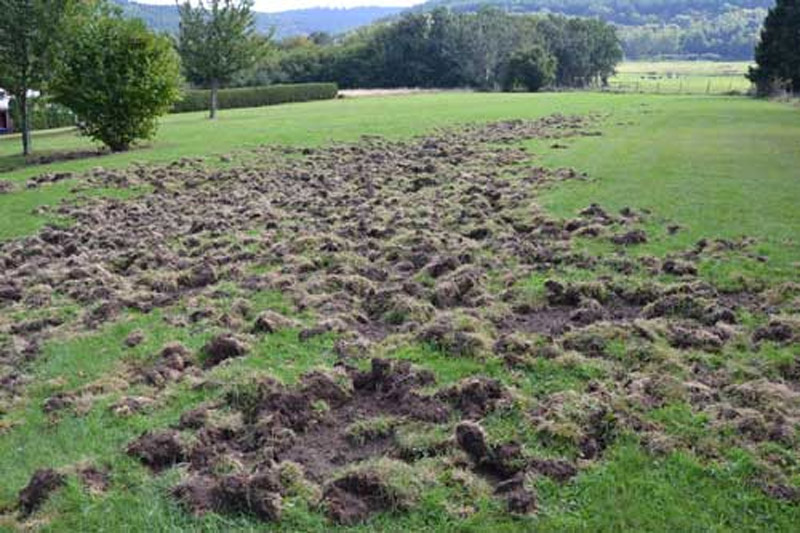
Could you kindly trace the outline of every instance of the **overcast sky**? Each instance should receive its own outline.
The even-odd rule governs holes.
[[[346,7],[369,6],[400,6],[405,7],[421,3],[425,0],[255,0],[255,10],[263,12],[274,12],[315,7]],[[133,0],[142,3],[151,4],[174,5],[176,0]]]

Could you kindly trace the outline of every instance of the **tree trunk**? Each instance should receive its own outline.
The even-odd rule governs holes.
[[[23,155],[26,156],[30,155],[32,148],[32,144],[30,128],[29,111],[29,104],[26,90],[22,94],[18,96],[22,124],[21,125],[21,134],[23,149]]]
[[[218,105],[218,98],[219,82],[216,80],[212,80],[211,85],[211,92],[210,113],[209,118],[213,121],[216,117]]]

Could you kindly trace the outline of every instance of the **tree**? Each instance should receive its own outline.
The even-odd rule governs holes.
[[[103,15],[84,20],[72,35],[52,84],[52,93],[56,101],[69,108],[77,115],[83,133],[106,144],[112,151],[126,151],[135,140],[151,138],[157,129],[157,118],[166,113],[180,96],[180,63],[169,38],[150,33],[142,21]]]
[[[557,62],[554,56],[541,46],[536,46],[515,52],[509,58],[504,88],[507,92],[520,86],[530,92],[537,92],[542,88],[555,82]]]
[[[77,0],[0,0],[0,86],[15,98],[21,119],[21,123],[23,154],[27,156],[32,151],[30,113],[30,93],[34,90],[42,91],[51,74],[64,36],[64,20],[77,4]]]
[[[201,0],[193,7],[188,0],[179,6],[180,22],[178,48],[186,75],[190,82],[211,88],[210,118],[215,119],[218,105],[217,95],[220,87],[231,82],[236,74],[255,64],[264,46],[263,40],[257,39],[255,33],[255,20],[252,10],[253,0],[209,0],[208,6]]]
[[[779,86],[783,87],[793,93],[800,93],[800,0],[778,0],[776,6],[768,12],[761,35],[761,39],[756,48],[755,57],[757,66],[749,71],[748,78],[756,84],[760,95],[766,95]]]
[[[461,40],[465,54],[464,70],[468,73],[466,76],[470,83],[481,90],[496,90],[500,84],[499,74],[505,58],[512,48],[512,42],[515,36],[511,30],[511,17],[499,9],[492,7],[482,7],[476,14],[467,16],[462,27]]]

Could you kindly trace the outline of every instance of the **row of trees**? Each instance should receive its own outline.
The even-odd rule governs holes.
[[[595,19],[581,19],[558,16],[517,16],[492,8],[482,9],[476,13],[458,13],[440,7],[430,12],[408,13],[393,21],[370,25],[337,40],[321,34],[281,41],[271,55],[237,81],[243,85],[268,82],[332,81],[344,87],[470,87],[485,90],[522,88],[536,90],[543,86],[584,87],[593,83],[604,83],[623,56],[614,27]]]
[[[445,6],[457,11],[474,11],[485,5],[495,5],[513,13],[549,12],[582,17],[596,17],[611,23],[626,26],[677,22],[681,18],[691,18],[697,15],[707,18],[715,17],[735,9],[768,9],[774,4],[774,0],[548,0],[432,0],[424,4],[423,8],[434,6]]]
[[[767,13],[766,9],[732,9],[714,17],[679,17],[673,22],[666,24],[650,24],[638,26],[620,26],[619,31],[626,59],[635,59],[663,57],[723,58],[729,60],[750,60],[753,56],[753,51],[758,41],[760,30]]]
[[[128,149],[133,141],[154,135],[158,116],[167,112],[180,95],[181,71],[192,85],[211,88],[210,118],[216,117],[218,89],[236,81],[248,85],[282,82],[334,81],[345,87],[473,87],[484,90],[535,90],[550,85],[581,87],[606,81],[623,55],[614,28],[596,19],[574,19],[558,16],[511,16],[497,9],[485,9],[473,14],[458,14],[446,9],[404,15],[395,21],[371,25],[337,40],[320,34],[271,46],[271,35],[256,35],[252,0],[206,0],[179,5],[180,27],[176,38],[151,33],[140,20],[123,19],[119,11],[104,0],[0,0],[0,84],[14,96],[21,120],[23,151],[27,156],[31,150],[29,99],[32,90],[45,91],[49,98],[73,111],[83,132],[117,151]]]
[[[150,138],[156,130],[158,117],[169,111],[180,96],[183,83],[181,68],[191,82],[212,87],[211,118],[216,115],[216,90],[239,71],[255,62],[264,46],[264,39],[255,36],[251,0],[210,0],[181,6],[182,25],[178,40],[151,32],[140,19],[123,19],[119,9],[102,0],[0,0],[0,86],[11,94],[21,120],[23,155],[31,154],[30,100],[35,91],[46,93],[48,99],[71,110],[76,116],[83,133],[107,145],[114,151],[127,150],[134,140]]]

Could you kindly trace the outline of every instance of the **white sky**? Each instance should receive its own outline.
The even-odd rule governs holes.
[[[407,7],[421,3],[425,0],[255,0],[255,10],[262,12],[275,12],[316,7],[351,7],[364,6]],[[175,0],[133,0],[139,3],[150,4],[171,5],[175,5]]]

